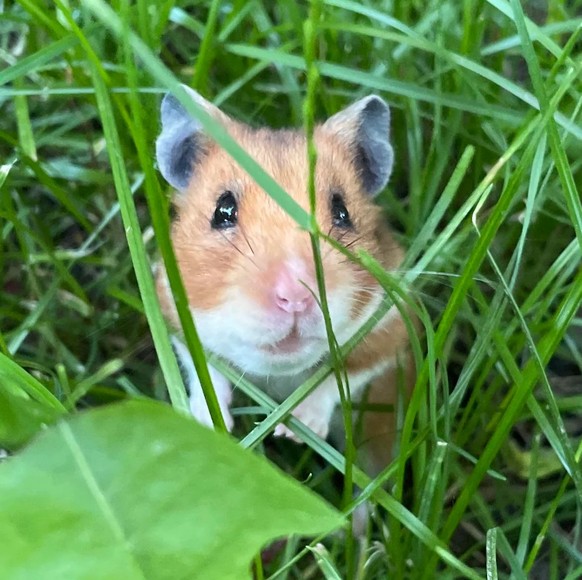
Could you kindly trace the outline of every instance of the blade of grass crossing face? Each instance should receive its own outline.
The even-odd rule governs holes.
[[[346,477],[344,487],[344,504],[349,502],[353,493],[351,477],[351,468],[353,461],[354,450],[352,438],[351,420],[352,414],[349,392],[349,386],[343,382],[342,375],[344,368],[343,361],[339,355],[328,306],[324,272],[321,260],[321,252],[318,235],[319,229],[316,219],[316,193],[315,174],[317,159],[317,152],[313,137],[315,122],[315,101],[319,78],[318,70],[315,63],[319,21],[322,15],[322,2],[313,0],[310,7],[309,16],[304,25],[304,55],[307,73],[307,92],[303,107],[304,124],[307,142],[307,149],[306,154],[308,159],[309,171],[307,186],[312,223],[311,244],[314,259],[320,306],[324,320],[330,353],[333,371],[339,392],[344,413],[344,419],[346,447]],[[348,559],[353,554],[348,550]]]
[[[310,216],[292,197],[288,195],[274,179],[229,136],[225,128],[217,121],[212,118],[201,106],[194,102],[182,87],[175,77],[140,39],[132,31],[128,32],[117,14],[102,0],[83,0],[83,4],[119,38],[126,32],[134,54],[139,57],[144,66],[156,81],[169,89],[189,113],[199,121],[203,128],[256,182],[282,209],[292,217],[300,227],[310,232],[312,228]]]
[[[307,381],[300,386],[282,403],[248,434],[241,441],[241,445],[252,448],[265,438],[291,411],[331,373],[331,366],[327,363],[321,366]],[[385,296],[379,307],[362,326],[341,348],[341,357],[345,358],[368,334],[393,305],[393,301],[389,296]],[[231,380],[236,386],[237,380],[235,375],[230,375]],[[217,361],[223,369],[225,364]]]
[[[185,342],[190,351],[214,427],[226,432],[226,426],[211,379],[203,349],[188,304],[188,300],[173,250],[169,234],[170,225],[167,211],[150,158],[143,117],[143,110],[137,90],[137,72],[127,34],[123,36],[127,75],[131,90],[129,100],[138,154],[145,177],[145,191],[157,243],[164,262],[167,276],[181,324]],[[129,10],[129,3],[125,0],[122,5],[125,13]]]
[[[139,226],[137,214],[123,161],[123,156],[116,125],[115,118],[107,87],[97,69],[92,67],[92,75],[97,101],[107,145],[115,185],[118,196],[130,252],[144,307],[161,367],[172,403],[181,412],[188,413],[188,402],[179,368],[170,343],[167,329],[157,299],[153,281]]]
[[[307,92],[303,105],[304,126],[306,136],[309,173],[307,186],[312,224],[310,235],[317,282],[319,303],[324,320],[332,367],[342,406],[344,422],[346,451],[345,456],[344,486],[342,504],[347,505],[351,500],[353,494],[352,469],[355,453],[352,434],[352,415],[351,400],[347,376],[345,386],[342,375],[344,371],[344,362],[340,355],[329,311],[319,239],[319,229],[316,216],[317,195],[315,179],[317,152],[314,141],[316,91],[319,84],[319,73],[315,62],[318,43],[318,33],[319,23],[322,17],[322,1],[312,0],[310,5],[309,16],[304,25],[304,55],[307,74]],[[354,546],[353,537],[351,533],[346,539],[345,557],[348,575],[352,576],[355,569]]]

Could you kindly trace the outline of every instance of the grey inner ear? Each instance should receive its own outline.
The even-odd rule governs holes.
[[[360,112],[355,137],[355,141],[352,145],[354,149],[354,162],[366,191],[372,195],[376,195],[386,187],[392,171],[394,154],[389,141],[390,119],[390,113],[387,105],[378,97],[373,96],[368,98]]]
[[[187,113],[178,100],[170,94],[166,94],[161,105],[161,113],[162,131],[156,142],[156,156],[160,171],[169,184],[181,191],[186,189],[191,180],[196,162],[204,152],[205,146],[205,138],[201,131],[201,125]]]

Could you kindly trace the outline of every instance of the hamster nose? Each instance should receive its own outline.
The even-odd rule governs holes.
[[[293,313],[303,313],[310,310],[313,306],[315,302],[314,296],[307,285],[307,281],[302,281],[294,276],[289,270],[283,270],[276,281],[274,288],[274,301],[277,307],[284,312]]]

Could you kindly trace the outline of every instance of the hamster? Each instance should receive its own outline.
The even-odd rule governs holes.
[[[206,351],[220,356],[279,401],[289,395],[325,361],[329,351],[323,316],[316,300],[317,286],[310,237],[209,137],[172,94],[165,95],[161,107],[161,132],[155,144],[159,171],[175,191],[176,218],[172,230],[173,245],[199,335]],[[318,155],[316,170],[317,219],[322,230],[353,251],[365,249],[390,271],[398,268],[404,256],[373,197],[386,187],[392,170],[394,154],[389,138],[390,110],[380,97],[373,95],[357,101],[315,128],[314,137]],[[301,206],[308,210],[306,137],[302,131],[253,128],[231,118],[187,86],[191,97],[226,128],[231,137],[270,174]],[[357,398],[367,384],[373,383],[370,399],[377,403],[395,403],[397,357],[409,346],[406,326],[394,306],[345,360],[352,400]],[[329,310],[337,340],[343,345],[378,308],[384,293],[375,278],[322,240],[321,248]],[[341,399],[333,374],[293,410],[293,415],[322,438],[327,437],[333,413]],[[213,425],[189,352],[176,334],[173,344],[186,375],[192,415],[202,424]],[[385,436],[394,430],[392,413],[368,413],[363,438],[381,449],[374,456],[389,454]],[[233,391],[230,382],[210,365],[209,369],[227,428],[232,429],[233,420],[229,410]],[[166,319],[176,330],[180,327],[165,272],[160,267],[156,286]],[[282,423],[275,428],[274,435],[296,439],[290,429]]]

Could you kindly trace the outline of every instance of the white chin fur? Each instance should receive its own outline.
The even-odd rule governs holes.
[[[329,351],[323,318],[320,313],[299,322],[300,335],[306,337],[305,343],[299,343],[298,349],[291,352],[278,352],[266,349],[286,337],[290,330],[274,323],[252,302],[239,294],[227,298],[222,305],[210,311],[192,310],[202,342],[207,350],[216,354],[231,362],[245,372],[259,376],[287,375],[299,373],[313,367],[323,359]],[[336,289],[328,294],[329,309],[337,340],[341,343],[345,342],[378,307],[381,297],[380,291],[370,303],[361,317],[355,321],[350,320],[349,315],[355,288]]]

